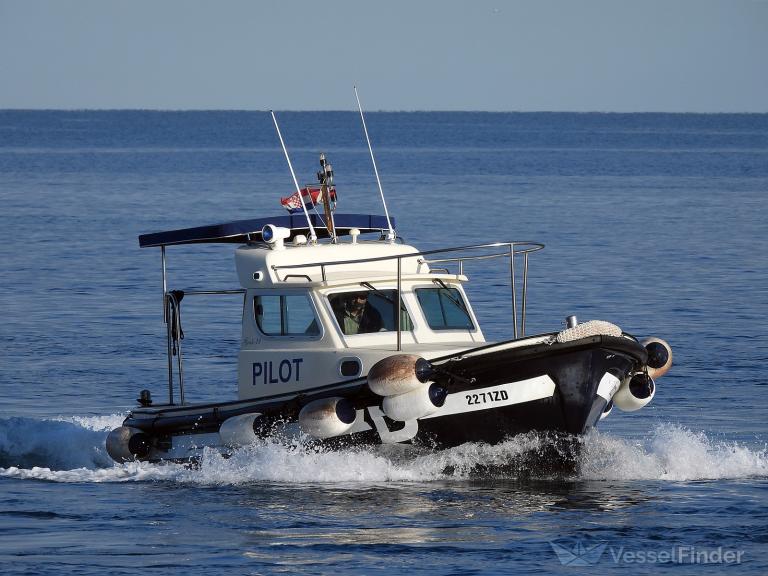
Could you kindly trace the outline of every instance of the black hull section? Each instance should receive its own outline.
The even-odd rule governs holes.
[[[392,421],[380,411],[381,398],[372,393],[364,379],[322,387],[296,395],[212,405],[140,409],[129,415],[123,425],[146,434],[154,447],[147,459],[178,459],[171,448],[175,438],[218,433],[221,423],[234,416],[252,413],[262,414],[254,428],[254,436],[267,436],[296,424],[301,407],[318,398],[340,396],[349,399],[358,411],[358,421],[351,433],[318,442],[329,447],[400,442],[408,442],[433,448],[448,448],[469,442],[496,443],[515,435],[530,432],[542,432],[558,436],[581,435],[599,422],[607,402],[597,391],[601,381],[608,372],[621,380],[642,369],[647,359],[646,349],[633,339],[623,337],[595,336],[563,344],[541,342],[529,345],[495,344],[467,351],[460,355],[431,360],[437,369],[434,380],[447,389],[452,407],[450,411],[407,422]],[[532,381],[538,388],[534,398],[520,395],[519,401],[512,399],[518,386],[529,386]],[[497,401],[500,394],[483,390],[509,390],[506,403]]]
[[[460,360],[448,365],[450,370],[465,378],[474,377],[478,388],[525,380],[541,375],[548,375],[555,382],[555,392],[551,397],[515,405],[477,412],[452,415],[450,424],[437,417],[431,431],[445,442],[454,445],[468,441],[497,442],[507,436],[529,431],[553,431],[571,434],[582,434],[598,422],[607,402],[596,393],[603,374],[610,372],[622,379],[636,370],[645,359],[642,355],[644,349],[638,344],[627,346],[627,339],[604,337],[594,337],[575,346],[543,345],[516,355],[512,351],[490,352],[471,359]]]

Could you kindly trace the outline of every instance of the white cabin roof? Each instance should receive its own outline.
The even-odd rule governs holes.
[[[398,269],[398,256],[410,254],[415,256],[401,258],[401,275],[429,274],[430,269],[413,246],[382,241],[353,243],[286,245],[282,247],[270,247],[263,244],[251,244],[238,247],[235,253],[236,267],[241,286],[245,288],[270,288],[296,282],[328,282],[338,280],[348,280],[365,281],[380,277],[396,278]]]

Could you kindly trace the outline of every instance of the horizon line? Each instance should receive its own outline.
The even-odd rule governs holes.
[[[366,113],[396,113],[400,114],[435,113],[507,114],[617,114],[647,114],[736,115],[763,115],[768,114],[768,109],[763,111],[693,111],[647,110],[632,111],[624,110],[490,110],[468,109],[403,109],[399,110],[391,109],[366,110]],[[140,112],[173,113],[229,112],[244,113],[269,113],[271,109],[225,108],[140,108],[98,107],[94,108],[82,107],[48,108],[0,107],[0,112]],[[294,109],[274,110],[283,113],[358,113],[353,109],[330,109]]]

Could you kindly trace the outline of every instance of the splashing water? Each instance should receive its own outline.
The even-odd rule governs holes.
[[[43,467],[55,470],[78,468],[103,468],[111,465],[112,461],[105,449],[106,431],[120,424],[124,416],[115,414],[110,416],[86,417],[76,417],[39,420],[31,418],[14,417],[7,419],[0,419],[0,468],[9,466],[28,468]]]
[[[344,483],[423,482],[448,479],[461,480],[477,476],[478,468],[491,477],[514,478],[517,470],[508,464],[521,455],[547,449],[550,438],[533,433],[520,435],[496,445],[470,443],[446,450],[426,451],[400,445],[330,451],[302,445],[290,445],[268,440],[242,448],[227,457],[212,449],[206,449],[197,465],[138,463],[114,464],[106,453],[104,443],[108,430],[121,424],[123,415],[74,417],[45,420],[14,418],[0,420],[0,476],[66,482],[168,481],[206,485],[232,485],[265,481],[287,483]],[[649,437],[636,441],[594,432],[580,440],[581,450],[575,479],[604,480],[667,480],[674,481],[768,477],[768,448],[754,449],[732,442],[712,440],[703,433],[670,424],[657,426]]]
[[[683,427],[671,424],[663,424],[656,427],[649,438],[637,442],[595,433],[585,438],[581,455],[580,476],[584,479],[634,480],[664,480],[681,481],[705,479],[729,479],[768,476],[768,448],[755,450],[738,443],[712,440],[702,432],[694,432]]]

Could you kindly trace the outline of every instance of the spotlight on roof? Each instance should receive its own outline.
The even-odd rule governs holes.
[[[274,249],[280,249],[284,248],[284,240],[290,236],[291,230],[287,228],[274,226],[275,225],[268,224],[262,228],[262,239]]]

